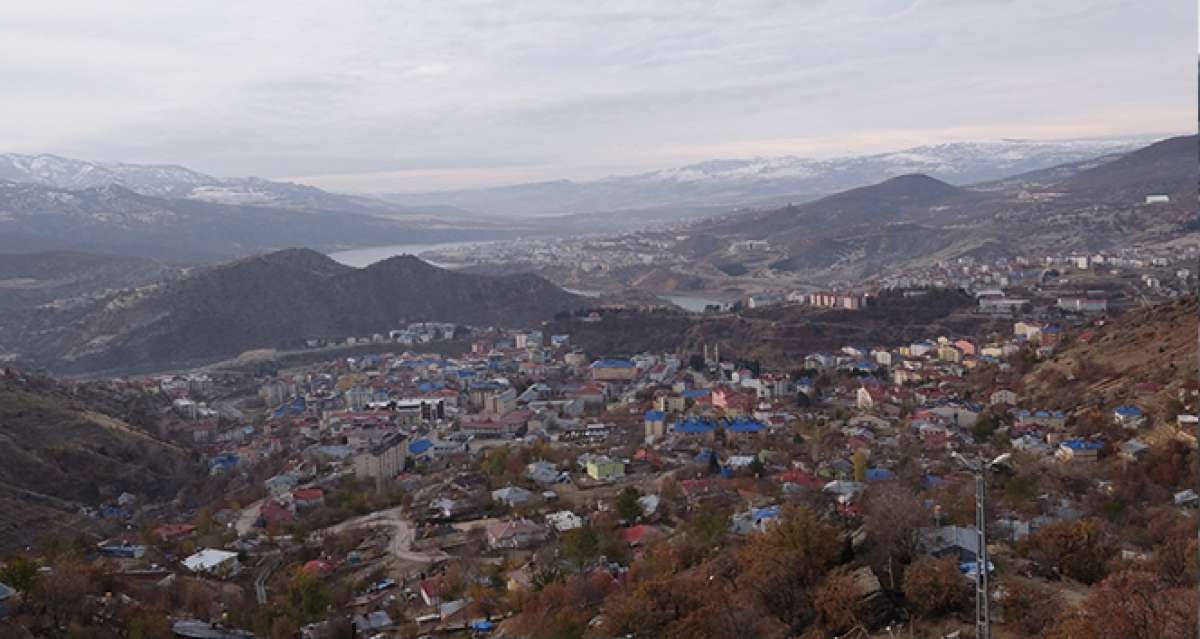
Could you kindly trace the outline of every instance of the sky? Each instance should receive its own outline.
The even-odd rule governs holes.
[[[783,155],[825,157],[892,150],[927,143],[1008,137],[1039,139],[1196,132],[1197,3],[1178,0],[849,0],[564,2],[560,0],[282,1],[215,2],[0,0],[0,152],[50,153],[93,160],[178,164],[216,175],[289,179],[339,191],[411,192],[558,179],[590,179],[723,158]]]

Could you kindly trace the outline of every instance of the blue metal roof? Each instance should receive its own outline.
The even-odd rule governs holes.
[[[895,474],[891,470],[880,468],[869,468],[866,472],[866,479],[869,481],[881,481],[895,478]]]
[[[739,417],[728,423],[727,430],[736,433],[756,433],[767,427],[759,421],[752,419],[743,417]]]
[[[1098,450],[1103,448],[1103,443],[1094,441],[1075,439],[1073,440],[1067,440],[1062,442],[1062,445],[1074,450]]]
[[[632,361],[621,359],[601,359],[592,363],[591,368],[633,368],[634,365]]]
[[[673,426],[674,431],[689,434],[701,434],[710,432],[715,429],[715,424],[710,419],[691,417],[684,420],[676,420]]]
[[[409,452],[412,454],[419,455],[429,450],[433,446],[432,442],[427,439],[419,439],[409,443]]]
[[[665,413],[661,411],[655,410],[649,410],[644,415],[644,419],[647,421],[659,421],[665,419]]]

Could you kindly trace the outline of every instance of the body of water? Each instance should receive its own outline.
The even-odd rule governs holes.
[[[422,252],[433,251],[443,251],[487,245],[493,243],[493,240],[480,240],[476,241],[467,241],[415,244],[399,244],[346,250],[329,253],[329,257],[345,265],[360,268],[398,255],[409,254],[419,256]],[[429,262],[438,266],[447,266],[434,261]]]
[[[495,241],[481,240],[422,244],[401,244],[354,249],[329,253],[329,257],[343,264],[357,268],[362,268],[374,263],[399,255],[408,254],[420,256],[421,253],[432,251],[449,251],[487,245]],[[711,305],[726,306],[720,300],[692,295],[662,294],[659,298],[672,303],[688,311],[697,313],[704,312],[706,306]],[[600,297],[604,291],[564,288],[567,292],[586,297]],[[437,266],[449,266],[430,260],[425,260]]]
[[[716,305],[722,307],[727,305],[719,300],[689,295],[659,295],[660,298],[669,301],[686,310],[693,312],[704,312],[707,305]]]

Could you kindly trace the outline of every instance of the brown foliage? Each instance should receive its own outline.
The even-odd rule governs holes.
[[[1187,637],[1194,633],[1197,625],[1194,593],[1191,589],[1172,587],[1164,580],[1148,572],[1127,571],[1114,574],[1093,588],[1077,614],[1063,620],[1043,633],[1043,637],[1059,639],[1158,639],[1168,637]]]
[[[1001,579],[999,590],[1004,593],[1001,601],[1006,625],[1016,628],[1025,636],[1035,636],[1055,621],[1062,613],[1062,600],[1057,591],[1050,587],[1035,581],[1014,577]]]
[[[906,599],[911,606],[923,615],[938,616],[963,609],[970,600],[968,582],[959,569],[958,563],[953,557],[935,558],[926,556],[916,560],[905,572],[903,588]]]
[[[879,569],[886,568],[888,559],[904,564],[911,562],[918,549],[917,529],[934,524],[932,518],[916,494],[897,482],[887,482],[871,488],[866,495],[864,528],[871,542],[873,564]]]
[[[852,575],[846,569],[839,569],[829,574],[814,595],[814,605],[820,624],[824,630],[833,633],[842,633],[859,624],[860,620],[862,593]]]
[[[1028,538],[1029,555],[1036,560],[1047,564],[1063,575],[1090,584],[1102,579],[1105,574],[1105,565],[1112,553],[1112,549],[1104,539],[1099,521],[1089,519],[1074,521],[1057,521],[1049,523]]]

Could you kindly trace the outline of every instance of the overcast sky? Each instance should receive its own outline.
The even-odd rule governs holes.
[[[894,149],[923,143],[995,137],[1047,138],[1195,131],[1198,17],[1192,0],[1011,0],[783,0],[776,2],[568,2],[563,0],[318,2],[255,0],[244,2],[69,2],[0,0],[0,139],[8,152],[49,152],[85,159],[175,163],[223,176],[253,175],[295,179],[337,190],[408,191],[563,178],[590,178],[721,158],[775,155],[825,156]]]

